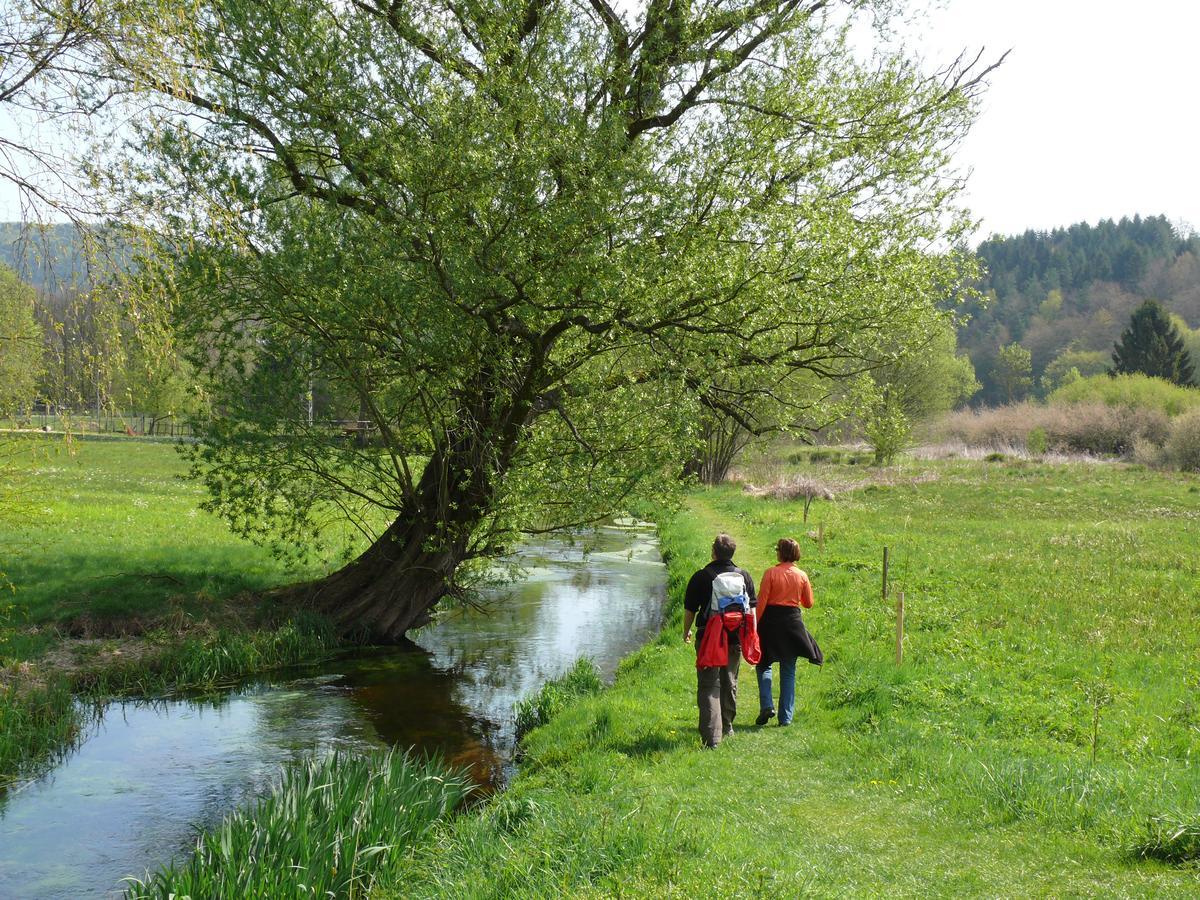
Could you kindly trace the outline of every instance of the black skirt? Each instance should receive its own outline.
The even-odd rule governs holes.
[[[823,654],[817,643],[805,627],[799,607],[769,605],[765,609],[758,624],[758,630],[762,651],[761,665],[768,665],[782,660],[802,657],[816,665],[823,665]]]

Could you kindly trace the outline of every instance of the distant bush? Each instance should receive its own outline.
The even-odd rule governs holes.
[[[822,449],[818,450],[813,450],[809,453],[808,460],[811,463],[819,463],[823,462],[836,463],[840,463],[843,455],[842,451],[834,449]]]
[[[1170,433],[1165,444],[1166,456],[1171,463],[1183,471],[1200,471],[1200,408],[1175,419],[1172,423]]]
[[[1030,430],[1026,438],[1026,447],[1030,454],[1037,455],[1041,455],[1045,453],[1048,447],[1048,439],[1046,431],[1043,427],[1038,426]]]
[[[1098,455],[1126,455],[1131,453],[1139,438],[1161,446],[1167,436],[1169,425],[1167,415],[1159,410],[1140,407],[1091,404],[1076,404],[1048,408],[1053,418],[1047,427],[1048,440],[1056,447]]]
[[[1139,438],[1134,441],[1131,455],[1134,462],[1139,465],[1150,468],[1161,468],[1169,464],[1165,448],[1143,438]]]
[[[1111,406],[1096,402],[1065,405],[1042,406],[1030,402],[977,411],[959,411],[944,419],[939,430],[943,438],[959,441],[969,446],[1005,450],[1025,448],[1040,444],[1044,434],[1045,450],[1086,453],[1096,455],[1128,455],[1140,439],[1162,447],[1170,430],[1170,422],[1166,414],[1158,410],[1129,406]]]
[[[1053,406],[1090,403],[1102,403],[1108,406],[1125,406],[1159,411],[1168,416],[1176,416],[1190,410],[1200,408],[1200,389],[1176,385],[1164,380],[1140,374],[1113,376],[1099,375],[1075,380],[1055,390],[1048,398],[1048,403]]]

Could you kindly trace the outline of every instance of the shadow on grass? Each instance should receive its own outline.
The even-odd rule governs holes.
[[[643,733],[625,741],[612,741],[608,744],[613,750],[628,756],[638,758],[646,758],[671,752],[693,745],[697,741],[693,730],[676,729],[671,732],[656,731]]]
[[[207,616],[230,611],[228,600],[241,594],[254,595],[280,584],[311,577],[309,572],[287,573],[283,567],[256,554],[221,548],[171,548],[155,553],[122,553],[119,548],[100,547],[94,552],[51,552],[41,557],[22,559],[10,574],[17,590],[14,596],[19,619],[30,624],[54,623],[69,633],[84,636],[104,636],[105,632],[127,633],[140,631],[153,621],[167,615]],[[258,605],[236,604],[241,612],[258,611]]]

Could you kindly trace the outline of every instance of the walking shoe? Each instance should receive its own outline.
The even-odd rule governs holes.
[[[775,710],[773,709],[761,710],[755,722],[756,726],[762,726],[766,725],[770,718],[775,717]]]
[[[729,726],[723,733],[722,738],[728,738],[734,734],[734,730],[733,726]]]

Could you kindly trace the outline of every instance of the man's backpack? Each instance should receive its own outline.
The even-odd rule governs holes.
[[[757,664],[761,658],[761,651],[757,632],[750,614],[750,604],[742,574],[736,571],[722,573],[714,579],[710,604],[704,634],[697,655],[697,668],[704,668],[728,665],[728,633],[739,632],[742,655],[750,664]]]
[[[726,631],[735,631],[739,629],[745,616],[749,615],[750,606],[744,579],[739,571],[719,573],[713,580],[708,619],[719,618]]]

